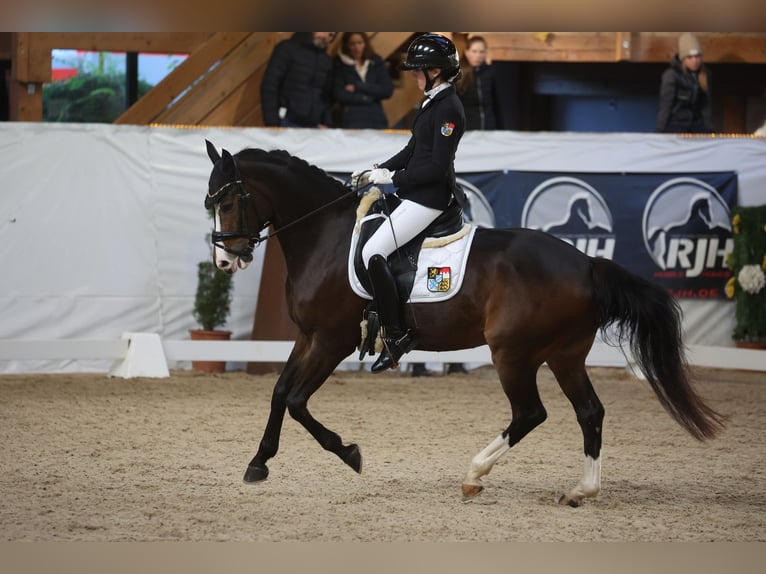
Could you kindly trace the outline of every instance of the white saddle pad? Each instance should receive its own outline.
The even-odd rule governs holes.
[[[438,302],[450,299],[458,292],[462,284],[467,259],[477,226],[465,224],[462,230],[452,236],[437,238],[426,238],[418,256],[417,271],[412,291],[408,302],[413,303]],[[372,297],[364,288],[355,273],[354,256],[359,236],[358,227],[353,230],[350,251],[348,257],[348,272],[350,285],[356,294],[371,301]],[[363,222],[376,217],[387,217],[381,213],[364,217]]]

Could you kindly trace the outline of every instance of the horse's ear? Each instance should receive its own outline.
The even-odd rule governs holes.
[[[206,142],[207,152],[209,157],[214,164],[221,159],[221,157],[213,144],[209,140],[205,140]]]
[[[222,161],[221,168],[223,172],[228,174],[232,174],[236,172],[235,162],[233,157],[228,150],[222,148]]]

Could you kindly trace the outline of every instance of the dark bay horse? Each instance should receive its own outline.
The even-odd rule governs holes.
[[[509,426],[473,458],[462,485],[463,496],[468,499],[483,490],[481,479],[504,453],[547,418],[538,392],[535,373],[546,362],[573,407],[583,434],[585,462],[582,478],[576,486],[561,496],[560,503],[575,506],[600,492],[600,455],[604,410],[586,373],[585,362],[598,330],[614,324],[620,336],[628,341],[635,360],[666,411],[696,439],[712,438],[723,426],[722,417],[703,402],[691,385],[684,358],[680,307],[664,289],[628,272],[609,260],[590,257],[551,235],[528,229],[477,229],[460,292],[451,299],[436,303],[407,304],[407,326],[428,326],[418,331],[419,350],[448,351],[487,345],[513,414]],[[286,294],[290,316],[300,330],[295,345],[273,390],[270,414],[259,446],[244,475],[245,483],[267,479],[267,461],[276,455],[286,410],[325,448],[360,473],[363,461],[357,444],[344,445],[340,436],[317,421],[308,410],[308,400],[360,342],[360,323],[366,303],[349,287],[347,261],[357,202],[354,192],[324,172],[287,152],[246,149],[234,155],[207,142],[208,154],[213,163],[205,206],[215,211],[214,256],[219,269],[232,273],[247,266],[264,230],[271,225],[284,253],[287,271]]]

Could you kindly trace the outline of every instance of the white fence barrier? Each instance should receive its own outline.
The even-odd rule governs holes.
[[[115,361],[108,375],[125,378],[140,377],[169,377],[168,361],[208,361],[285,362],[293,347],[293,341],[215,341],[161,340],[158,334],[144,333],[125,333],[122,340],[94,340],[80,339],[58,340],[0,340],[0,361],[9,361],[51,359],[109,359]],[[688,360],[691,365],[703,367],[766,371],[766,351],[723,347],[695,346],[688,347]],[[407,362],[476,363],[492,363],[487,345],[470,349],[446,352],[413,351],[407,355]],[[587,364],[591,366],[625,367],[632,371],[628,360],[621,349],[597,341],[588,357]],[[343,364],[360,364],[356,351],[343,360]],[[375,358],[367,356],[361,363],[371,363]]]

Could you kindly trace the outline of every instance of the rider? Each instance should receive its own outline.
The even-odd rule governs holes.
[[[450,39],[438,34],[425,34],[416,38],[409,46],[405,62],[400,67],[404,70],[411,70],[426,97],[413,121],[412,135],[404,149],[383,163],[374,165],[372,171],[352,174],[352,181],[383,185],[393,183],[402,201],[390,214],[390,222],[380,226],[363,248],[362,257],[369,276],[383,329],[384,349],[372,367],[373,373],[396,367],[401,356],[416,347],[416,338],[404,325],[396,282],[387,262],[387,257],[422,231],[446,209],[455,196],[462,206],[465,198],[455,181],[454,158],[465,124],[464,110],[454,85],[461,75],[457,49]]]

